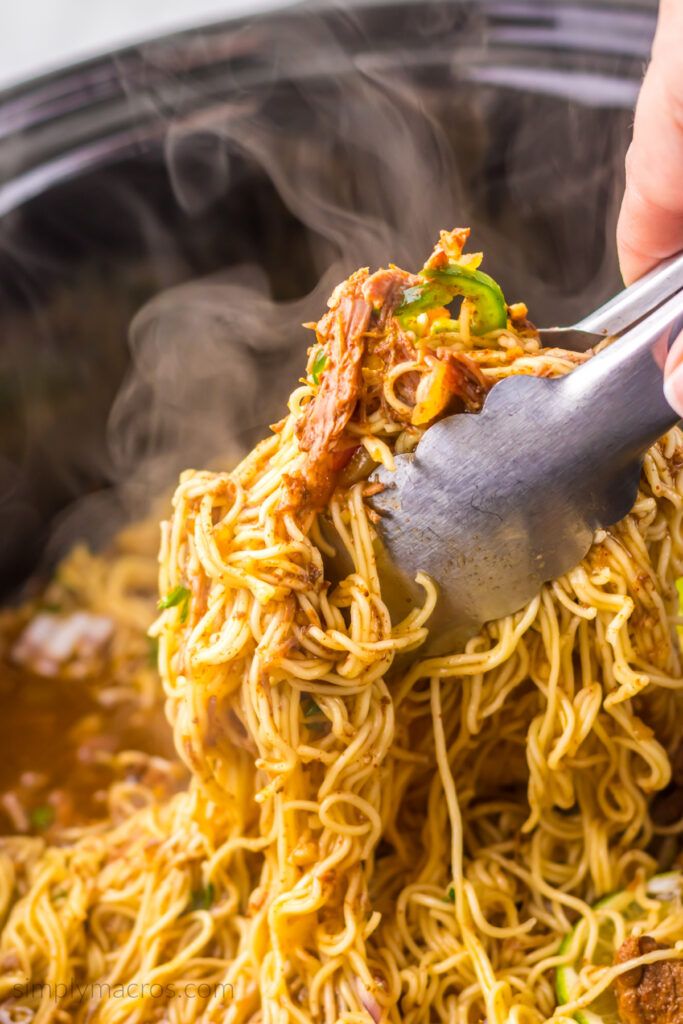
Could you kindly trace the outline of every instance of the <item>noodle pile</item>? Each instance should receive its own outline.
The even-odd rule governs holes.
[[[570,1017],[577,1007],[557,1008],[553,981],[563,939],[581,917],[595,930],[594,900],[670,866],[683,823],[656,824],[657,792],[667,787],[681,731],[681,678],[676,581],[683,573],[683,435],[675,428],[648,452],[633,512],[612,529],[599,531],[585,560],[514,615],[489,624],[460,651],[437,659],[420,657],[437,593],[430,579],[420,577],[425,603],[392,624],[375,566],[369,468],[413,447],[433,419],[454,409],[475,414],[488,388],[511,372],[560,376],[587,356],[542,348],[522,306],[510,307],[507,327],[479,337],[471,332],[473,306],[465,300],[458,321],[422,314],[409,330],[394,316],[387,290],[362,334],[361,394],[320,451],[310,441],[313,415],[320,414],[328,381],[339,371],[344,291],[317,327],[327,366],[313,347],[306,378],[290,397],[289,414],[233,472],[188,471],[181,476],[170,521],[163,525],[160,564],[159,666],[177,751],[192,773],[189,788],[166,801],[148,800],[117,823],[91,828],[48,847],[36,839],[2,840],[0,890],[5,919],[0,942],[2,1020],[264,1024],[537,1022]],[[354,565],[351,574],[332,587],[326,579],[329,528],[331,522]],[[443,365],[458,370],[446,404]],[[437,413],[431,420],[413,414],[418,404]],[[349,288],[371,280],[361,271]],[[659,957],[683,957],[675,946]]]

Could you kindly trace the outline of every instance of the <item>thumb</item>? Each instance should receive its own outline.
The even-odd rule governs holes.
[[[672,346],[668,354],[664,370],[664,394],[667,401],[672,408],[679,416],[683,417],[683,333],[681,333]]]
[[[683,191],[681,184],[683,173],[683,77],[680,53],[683,40],[683,0],[662,0],[651,62],[644,80],[635,112],[633,140],[626,159],[626,188],[617,229],[617,242],[622,273],[626,284],[630,284],[662,259],[683,248]]]

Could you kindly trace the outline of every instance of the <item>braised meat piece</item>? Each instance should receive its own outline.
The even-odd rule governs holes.
[[[448,265],[449,260],[460,256],[470,233],[470,228],[456,228],[451,231],[440,230],[440,238],[425,265],[425,269],[437,269]]]
[[[421,279],[393,266],[370,275],[367,269],[360,269],[335,289],[328,303],[329,309],[316,326],[317,342],[324,357],[316,395],[304,408],[295,428],[300,448],[307,456],[300,471],[286,479],[287,495],[282,508],[306,513],[323,507],[333,491],[339,475],[358,449],[358,435],[346,429],[354,416],[360,422],[380,408],[388,418],[424,428],[443,416],[464,411],[479,412],[489,385],[476,363],[464,353],[443,346],[428,350],[417,344],[414,332],[405,330],[395,314],[406,289],[421,283]],[[389,406],[383,387],[386,374],[403,362],[415,365],[399,375],[394,392],[398,402]],[[462,248],[467,231],[442,233],[442,256]]]
[[[329,310],[318,323],[316,330],[318,341],[325,348],[326,359],[319,390],[315,398],[305,410],[297,425],[297,434],[301,448],[308,456],[304,470],[298,479],[288,481],[291,504],[311,508],[322,507],[334,487],[336,475],[354,453],[354,442],[342,435],[353,414],[362,390],[362,364],[366,349],[366,337],[373,316],[372,330],[382,329],[401,299],[404,290],[415,278],[396,267],[369,275],[367,269],[359,270],[335,290],[329,301]]]
[[[361,364],[365,348],[365,337],[373,305],[362,295],[362,285],[367,276],[367,271],[359,271],[335,291],[330,301],[330,309],[317,325],[316,331],[319,342],[325,346],[326,362],[318,393],[305,412],[297,427],[301,450],[308,452],[310,465],[315,464],[341,434],[350,419],[361,391]]]
[[[619,1016],[623,1024],[683,1024],[683,960],[664,960],[635,967],[618,976],[614,983],[614,991],[617,998]],[[668,948],[648,936],[632,937],[625,941],[616,952],[614,960],[615,965],[624,963],[658,949]]]
[[[364,298],[371,303],[374,309],[378,310],[377,327],[383,328],[401,301],[406,288],[422,283],[420,278],[396,267],[392,267],[388,269],[381,269],[370,276],[363,284],[362,291]]]
[[[448,366],[450,375],[449,380],[449,387],[452,394],[461,398],[465,408],[469,411],[478,411],[481,407],[485,397],[491,385],[484,376],[476,363],[464,353],[439,346],[436,350],[436,357]]]

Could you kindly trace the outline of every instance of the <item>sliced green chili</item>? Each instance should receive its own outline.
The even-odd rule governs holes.
[[[437,284],[449,289],[452,297],[461,295],[472,303],[474,310],[471,322],[471,331],[478,336],[494,330],[506,328],[507,320],[507,307],[502,291],[496,281],[485,273],[456,265],[452,265],[444,268],[424,270],[423,275]]]
[[[453,293],[445,288],[425,283],[407,287],[403,293],[401,301],[395,311],[395,315],[400,319],[404,317],[411,317],[421,312],[448,304],[453,299]]]

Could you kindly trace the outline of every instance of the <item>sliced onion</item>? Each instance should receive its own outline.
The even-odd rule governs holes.
[[[63,664],[75,658],[86,660],[101,652],[111,636],[114,626],[112,620],[107,617],[83,611],[78,611],[66,616],[62,616],[46,613],[38,613],[22,632],[10,652],[14,661],[29,667],[38,674],[49,676],[55,675]]]
[[[683,876],[680,872],[672,871],[662,874],[653,876],[647,883],[646,889],[648,894],[662,900],[672,900],[682,895],[683,889]]]
[[[367,987],[361,978],[357,976],[356,985],[359,998],[362,1005],[372,1018],[375,1024],[379,1024],[382,1016],[382,1008],[371,991]]]

